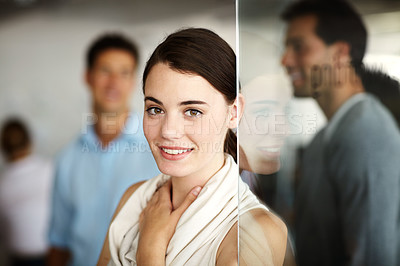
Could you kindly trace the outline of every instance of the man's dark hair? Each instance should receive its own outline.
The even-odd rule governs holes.
[[[21,120],[13,118],[4,123],[1,132],[1,149],[3,153],[7,158],[11,158],[15,153],[22,151],[30,147],[31,143],[31,139],[27,128]]]
[[[350,45],[350,53],[352,65],[357,68],[361,65],[365,53],[367,40],[367,33],[366,28],[362,20],[360,15],[350,4],[343,0],[328,1],[316,0],[301,0],[295,2],[287,7],[281,15],[281,17],[284,21],[289,22],[298,17],[309,15],[314,15],[317,19],[317,25],[315,31],[316,35],[318,36],[328,45],[332,44],[338,41],[344,41]]]
[[[138,50],[137,46],[131,40],[124,36],[120,34],[116,33],[112,33],[110,34],[106,34],[101,36],[94,41],[90,46],[87,52],[86,65],[87,69],[91,69],[93,66],[98,56],[103,52],[110,49],[116,49],[123,50],[131,54],[135,60],[137,65],[139,59]]]
[[[363,66],[360,77],[361,77],[362,83],[365,91],[370,93],[376,96],[387,108],[391,113],[395,119],[400,128],[400,85],[399,81],[392,77],[386,73],[381,69],[377,67],[373,67]]]

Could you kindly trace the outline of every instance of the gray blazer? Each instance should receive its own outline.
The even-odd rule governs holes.
[[[328,143],[323,143],[324,128],[305,150],[302,162],[301,178],[296,197],[295,206],[295,234],[298,265],[400,265],[399,255],[400,225],[400,135],[399,130],[392,117],[381,103],[369,94],[366,99],[354,105],[342,118]]]

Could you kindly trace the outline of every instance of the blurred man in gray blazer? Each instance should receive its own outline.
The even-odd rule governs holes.
[[[345,1],[315,1],[307,0],[295,2],[284,11],[282,17],[288,24],[285,42],[285,51],[282,57],[282,63],[291,79],[296,97],[314,97],[328,119],[328,124],[316,136],[303,154],[300,180],[295,203],[295,232],[298,265],[399,265],[400,215],[400,133],[394,120],[385,107],[372,95],[366,92],[359,75],[363,70],[363,58],[366,46],[367,32],[359,14]]]

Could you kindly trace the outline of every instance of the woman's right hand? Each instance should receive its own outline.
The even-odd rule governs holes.
[[[171,195],[171,180],[168,180],[165,184],[160,187],[153,195],[142,212],[139,219],[139,230],[140,234],[137,253],[136,257],[138,265],[165,265],[165,255],[169,242],[173,235],[177,224],[180,218],[185,211],[197,197],[201,189],[199,186],[195,187],[190,191],[181,205],[173,211]]]

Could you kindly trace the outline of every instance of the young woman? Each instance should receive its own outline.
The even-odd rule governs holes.
[[[106,265],[110,260],[111,265],[237,265],[239,259],[241,264],[255,265],[254,257],[265,265],[282,264],[286,243],[286,229],[283,223],[266,209],[240,180],[236,160],[236,135],[230,130],[236,127],[244,100],[236,95],[236,73],[235,54],[228,44],[217,35],[209,30],[190,28],[172,34],[156,48],[146,65],[143,77],[143,90],[145,97],[144,132],[158,166],[162,174],[148,181],[132,186],[122,198],[110,227],[98,265]],[[238,253],[238,220],[240,212],[242,232],[239,245],[248,254]]]

